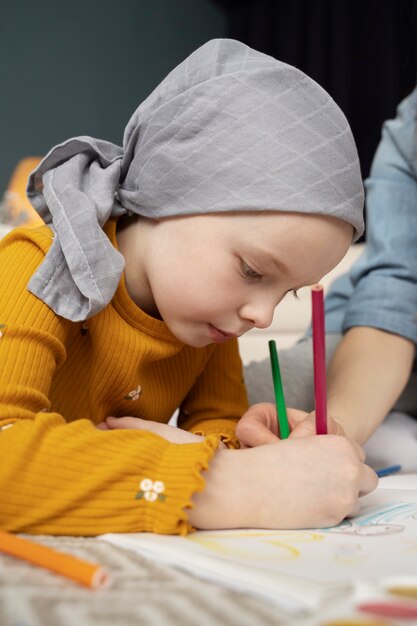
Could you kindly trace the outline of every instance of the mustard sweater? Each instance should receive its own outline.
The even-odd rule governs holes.
[[[52,242],[52,232],[46,225],[33,229],[15,229],[0,243],[0,527],[16,532],[81,535],[94,535],[106,532],[132,532],[187,533],[191,528],[184,509],[191,506],[191,495],[205,487],[201,472],[207,468],[221,438],[230,446],[235,445],[234,428],[237,420],[248,407],[236,341],[195,349],[182,344],[170,332],[164,323],[144,314],[128,296],[123,277],[111,304],[86,323],[75,323],[61,318],[26,289],[28,281],[43,259]],[[152,433],[138,430],[101,431],[94,427],[109,415],[120,416],[129,415],[166,423],[177,407],[181,408],[178,422],[182,428],[207,436],[201,443],[173,444]],[[105,228],[110,239],[116,247],[116,222],[112,219]]]

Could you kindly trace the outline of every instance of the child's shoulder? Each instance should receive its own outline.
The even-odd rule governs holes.
[[[18,227],[9,232],[0,242],[0,248],[4,249],[12,246],[13,248],[32,243],[46,254],[52,244],[53,238],[53,232],[49,226],[45,225],[34,227]]]

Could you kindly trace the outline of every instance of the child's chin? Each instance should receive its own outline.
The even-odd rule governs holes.
[[[182,337],[180,340],[186,345],[193,348],[201,348],[205,347],[214,343],[210,338],[198,337],[192,337],[188,336],[186,337]]]
[[[171,328],[170,329],[173,335],[180,341],[187,346],[194,348],[199,348],[206,347],[214,342],[208,337],[197,336],[193,336],[185,332],[175,332],[175,329]]]
[[[190,340],[186,340],[188,341],[183,341],[187,346],[195,348],[201,348],[205,347],[214,343],[215,342],[213,342],[209,340],[196,340],[192,341]]]

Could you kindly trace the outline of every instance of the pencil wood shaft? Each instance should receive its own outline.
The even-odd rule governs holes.
[[[270,339],[269,344],[270,356],[272,373],[278,420],[280,438],[284,439],[288,438],[290,432],[287,415],[284,395],[281,375],[280,371],[278,355],[275,341]]]

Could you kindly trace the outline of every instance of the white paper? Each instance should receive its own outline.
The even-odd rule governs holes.
[[[106,534],[101,538],[154,559],[161,560],[201,576],[249,593],[261,595],[290,612],[315,609],[328,599],[349,592],[360,581],[378,582],[384,576],[411,576],[417,574],[417,475],[388,477],[381,479],[379,488],[361,500],[360,515],[346,520],[335,528],[294,531],[277,531],[250,529],[219,531],[198,531],[185,537],[161,535],[150,533],[126,534]],[[390,488],[397,482],[399,488]]]

